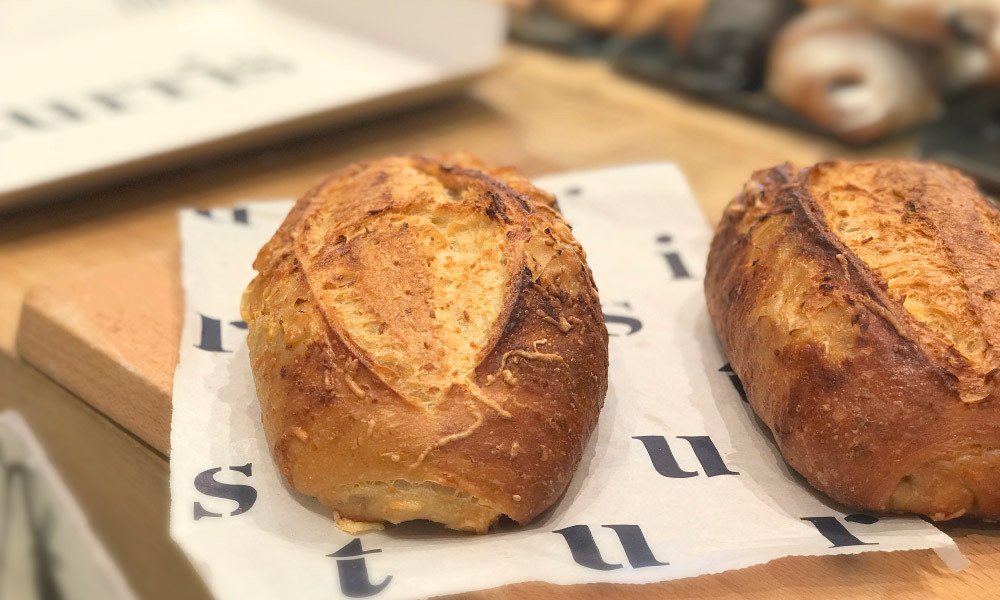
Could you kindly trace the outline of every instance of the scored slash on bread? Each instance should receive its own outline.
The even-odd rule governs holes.
[[[971,181],[944,167],[928,163],[889,160],[857,163],[831,162],[800,170],[788,164],[757,173],[727,208],[712,243],[705,284],[709,311],[735,373],[741,378],[754,411],[768,425],[786,461],[816,487],[844,504],[871,510],[913,512],[941,520],[966,515],[1000,520],[1000,211],[978,192]]]
[[[417,156],[390,158],[352,165],[338,172],[301,198],[253,264],[259,273],[243,295],[243,315],[249,326],[248,341],[266,435],[277,464],[292,487],[332,507],[342,528],[355,531],[376,523],[428,519],[455,529],[484,531],[503,514],[523,525],[553,504],[568,484],[596,422],[607,388],[608,342],[597,292],[583,252],[558,212],[553,197],[535,188],[513,169],[491,169],[466,154],[437,159]]]

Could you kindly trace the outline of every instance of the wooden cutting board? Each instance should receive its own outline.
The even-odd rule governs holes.
[[[0,356],[16,341],[19,356],[59,384],[46,384],[36,372],[0,359],[0,388],[20,386],[41,398],[23,397],[24,410],[37,411],[36,424],[47,428],[69,467],[87,475],[78,487],[91,496],[83,499],[96,524],[111,534],[108,545],[146,598],[176,598],[175,589],[191,590],[184,598],[205,598],[176,548],[156,554],[147,549],[171,547],[166,531],[166,482],[172,381],[182,320],[175,219],[167,213],[178,205],[208,206],[299,193],[326,171],[361,157],[408,151],[468,149],[493,162],[516,164],[530,175],[646,160],[677,160],[710,219],[715,222],[724,205],[753,169],[788,159],[806,163],[844,152],[807,136],[744,119],[619,78],[600,65],[515,48],[502,69],[476,86],[471,100],[306,143],[283,146],[277,159],[258,155],[237,166],[225,164],[193,174],[142,182],[122,192],[133,207],[149,194],[168,198],[152,209],[104,210],[104,215],[63,230],[60,236],[40,235],[0,247],[0,274],[9,286],[0,290]],[[883,553],[830,557],[792,557],[740,571],[645,586],[521,584],[465,595],[470,598],[800,598],[833,599],[860,597],[953,598],[994,597],[1000,583],[1000,528],[963,522],[945,526],[974,565],[960,574],[950,574],[930,552]],[[41,216],[14,219],[28,229],[45,231]],[[131,485],[127,504],[109,489]],[[117,466],[111,473],[89,466],[111,462]],[[130,472],[128,481],[119,480],[117,472]]]

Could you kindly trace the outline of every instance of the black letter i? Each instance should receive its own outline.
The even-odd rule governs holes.
[[[674,279],[687,279],[692,277],[686,268],[680,256],[677,252],[668,252],[663,255],[672,273]],[[658,236],[657,241],[663,244],[668,244],[672,242],[671,236],[666,234]]]

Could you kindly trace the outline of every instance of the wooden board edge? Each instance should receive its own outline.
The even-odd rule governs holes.
[[[137,372],[116,361],[114,355],[106,352],[75,330],[53,320],[48,309],[54,290],[43,286],[31,289],[24,300],[16,341],[16,348],[21,358],[89,404],[94,408],[164,456],[169,455],[171,408],[171,397]]]

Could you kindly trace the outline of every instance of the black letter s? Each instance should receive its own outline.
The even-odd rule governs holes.
[[[221,466],[198,473],[194,481],[195,490],[207,496],[235,501],[238,506],[228,516],[236,516],[247,512],[255,504],[257,497],[257,492],[255,488],[247,485],[222,483],[215,479],[215,475],[222,471]],[[200,502],[194,502],[194,520],[198,520],[204,517],[222,517],[222,514],[210,512],[203,507]],[[247,477],[252,477],[252,463],[236,467],[229,467],[229,470],[241,473]]]

